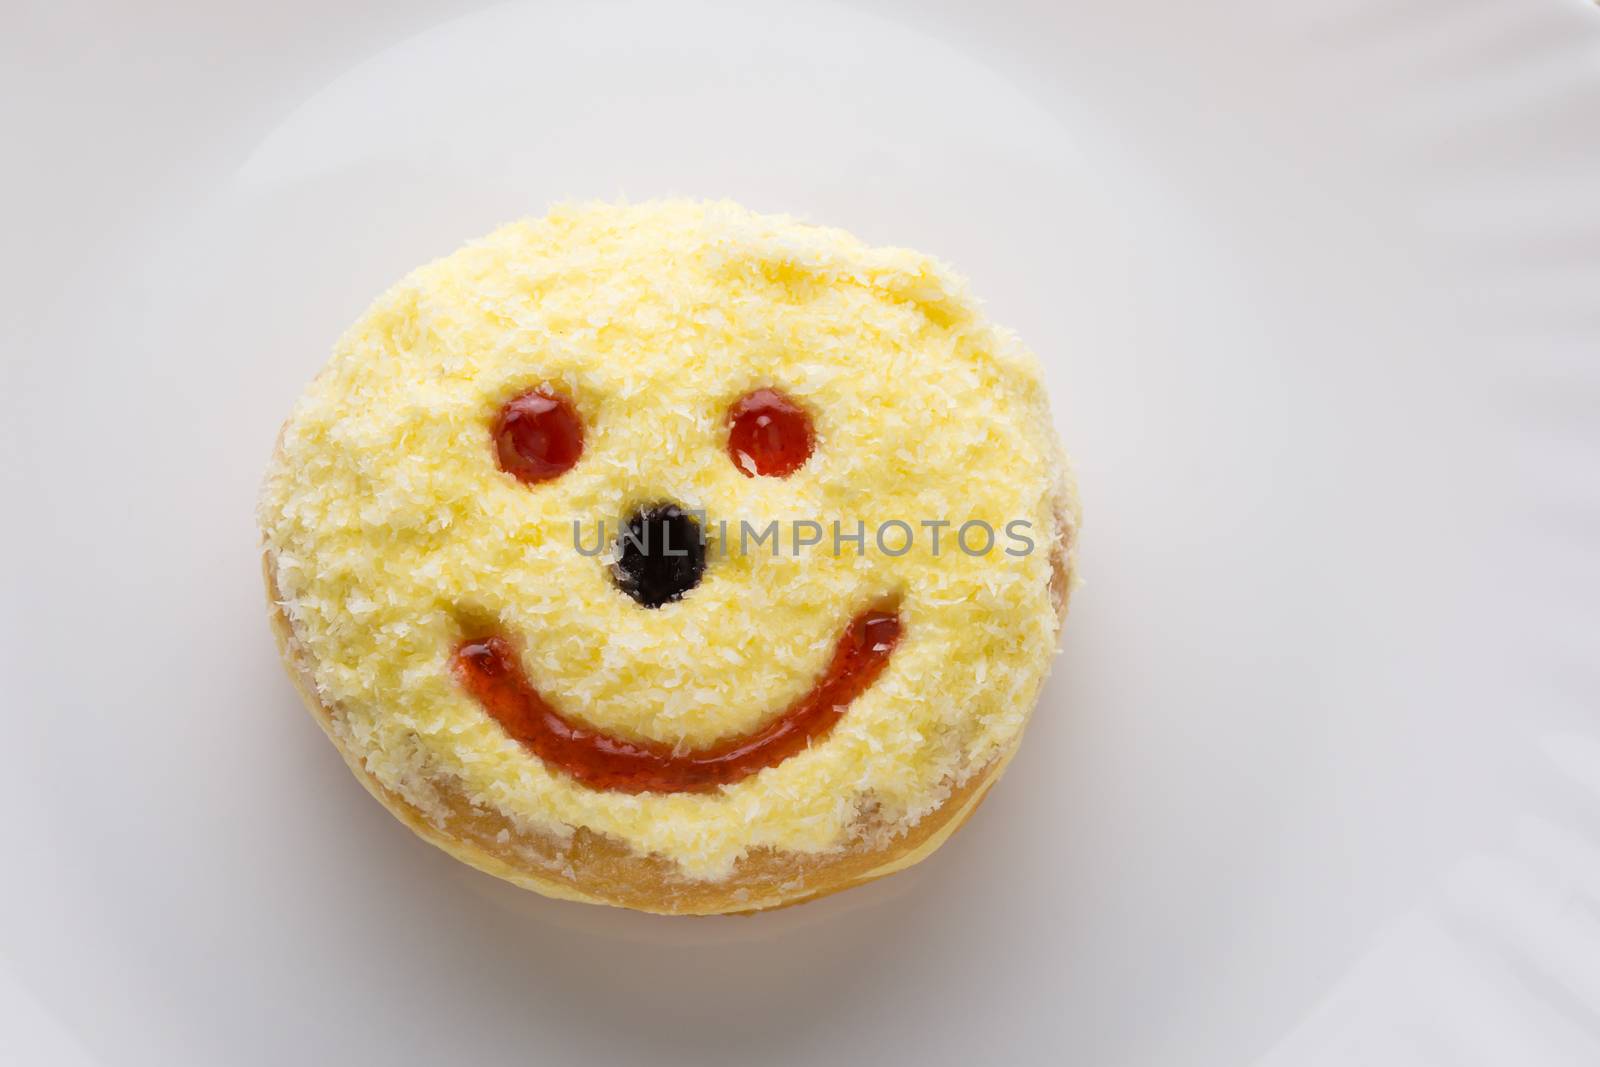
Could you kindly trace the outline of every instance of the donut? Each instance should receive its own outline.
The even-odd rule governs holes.
[[[570,205],[502,228],[412,273],[380,297],[343,336],[282,427],[259,500],[263,565],[272,629],[303,701],[366,789],[417,834],[474,867],[548,896],[668,914],[747,912],[798,903],[906,868],[929,855],[968,818],[1015,753],[1058,644],[1074,574],[1079,505],[1034,355],[984,316],[960,279],[934,258],[721,201]]]

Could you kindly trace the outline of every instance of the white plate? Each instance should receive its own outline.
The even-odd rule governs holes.
[[[5,368],[6,747],[0,1027],[17,1063],[989,1062],[1119,1064],[1600,1063],[1600,484],[1600,12],[1580,0],[992,4],[504,6],[303,3],[29,5],[8,15],[4,41]],[[1060,660],[1020,758],[970,827],[916,871],[817,904],[754,919],[673,921],[546,901],[464,868],[414,839],[364,794],[302,711],[278,668],[260,602],[252,498],[277,425],[344,325],[405,269],[554,199],[723,195],[944,255],[1047,360],[1061,432],[1079,460],[1088,515],[1081,590]]]

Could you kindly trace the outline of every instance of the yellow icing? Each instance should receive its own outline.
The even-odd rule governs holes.
[[[753,846],[815,853],[848,844],[866,809],[890,835],[937,807],[957,784],[1013,750],[1049,664],[1057,624],[1050,591],[1052,543],[1071,542],[1058,524],[1063,472],[1036,360],[1008,334],[986,322],[958,279],[934,259],[906,250],[869,248],[847,234],[718,203],[661,202],[632,206],[582,205],[509,226],[413,273],[379,299],[345,335],[290,417],[264,487],[259,517],[284,606],[341,741],[379,781],[426,813],[439,809],[430,781],[451,777],[474,803],[498,810],[520,828],[562,835],[583,826],[675,861],[685,877],[716,879]],[[885,671],[821,744],[714,794],[630,795],[581,787],[510,740],[452,678],[447,661],[466,629],[492,623],[518,643],[527,676],[567,714],[615,734],[694,747],[756,728],[812,686],[849,617],[884,595],[900,597],[904,634]],[[599,519],[611,530],[632,507],[667,498],[736,523],[803,519],[868,527],[868,550],[714,556],[702,583],[682,601],[647,611],[615,589],[604,562],[573,549],[574,519],[592,548]],[[572,396],[586,425],[579,464],[555,481],[528,487],[497,468],[489,427],[504,400],[544,383]],[[726,410],[737,397],[773,385],[804,403],[815,419],[817,451],[789,478],[746,478],[726,453]],[[970,519],[1030,522],[1031,555],[967,555],[953,543],[956,527]],[[949,520],[936,557],[925,528],[900,558],[878,553],[870,533],[885,520]]]

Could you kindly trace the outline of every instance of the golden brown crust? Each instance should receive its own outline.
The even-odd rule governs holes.
[[[826,853],[810,854],[756,848],[738,861],[729,877],[712,882],[684,878],[669,860],[636,853],[625,844],[580,827],[567,839],[523,831],[498,811],[474,807],[452,780],[433,781],[445,815],[437,822],[378,781],[342,741],[334,723],[339,710],[322,702],[290,620],[280,606],[272,554],[265,552],[263,566],[271,623],[288,672],[308,709],[370,793],[419,836],[478,869],[551,897],[619,906],[652,913],[685,915],[751,912],[802,903],[894,873],[923,859],[969,818],[1009,761],[1009,751],[953,791],[943,803],[883,849],[862,844]],[[1070,503],[1056,509],[1062,525],[1052,552],[1052,592],[1057,600],[1058,623],[1064,620],[1070,591],[1075,525]],[[865,824],[857,840],[864,843],[872,826]]]

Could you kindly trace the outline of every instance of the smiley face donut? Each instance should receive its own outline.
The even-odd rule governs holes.
[[[1034,356],[986,320],[956,278],[934,259],[721,202],[569,207],[501,230],[413,273],[380,298],[346,334],[283,427],[259,509],[271,617],[288,667],[313,713],[366,788],[417,833],[473,866],[550,896],[680,915],[748,911],[799,902],[905,868],[933,852],[971,813],[1016,750],[1057,643],[1072,577],[1078,508]]]

